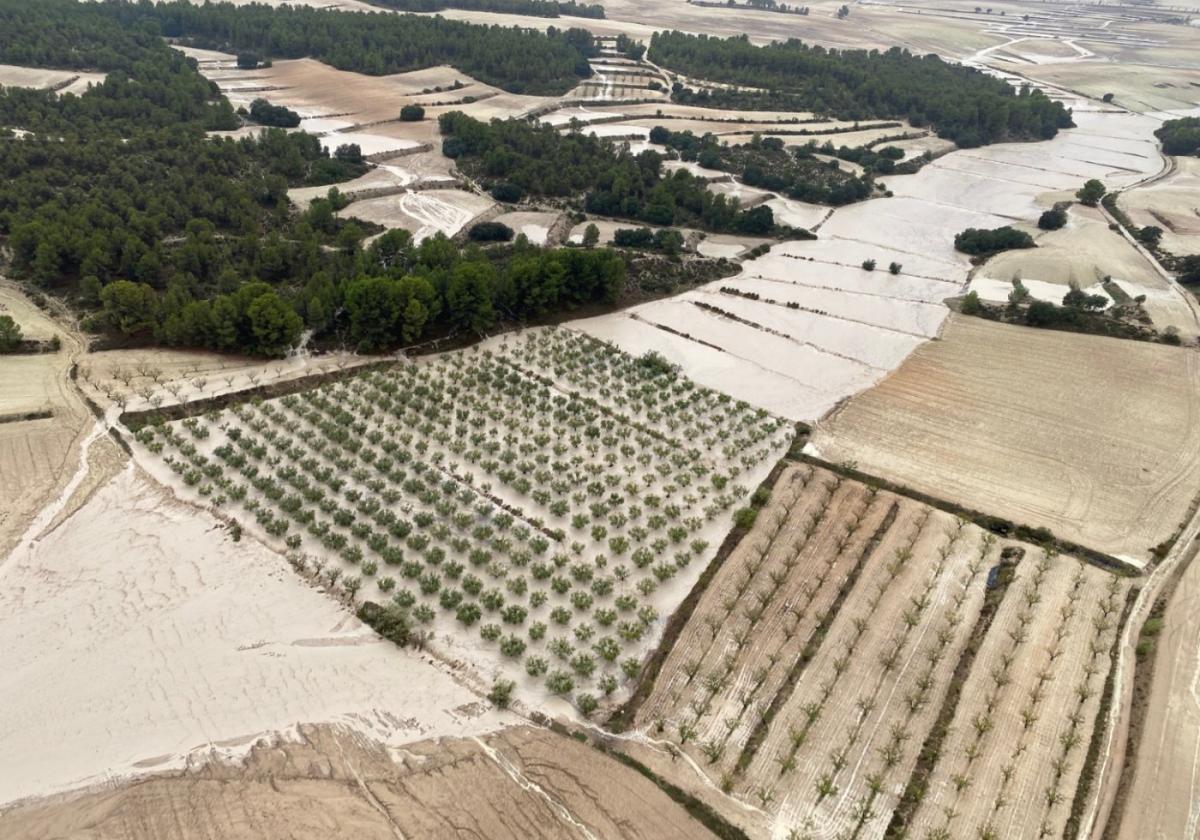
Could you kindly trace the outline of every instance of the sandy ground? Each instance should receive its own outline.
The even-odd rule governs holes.
[[[136,840],[186,840],[217,837],[240,840],[285,836],[297,840],[350,836],[382,840],[482,836],[496,840],[608,838],[709,838],[713,836],[646,779],[590,748],[544,730],[523,726],[481,738],[424,741],[390,752],[341,728],[304,726],[293,739],[261,742],[241,765],[213,765],[65,800],[39,803],[0,817],[0,828],[12,840],[38,840],[66,836]]]
[[[496,205],[490,198],[457,189],[436,189],[360,200],[353,203],[343,211],[343,215],[351,216],[379,224],[387,228],[408,230],[418,242],[438,232],[451,236],[459,232],[473,220]]]
[[[853,459],[864,470],[1023,524],[1047,526],[1060,536],[1112,554],[1145,560],[1151,547],[1170,536],[1185,517],[1200,480],[1200,434],[1195,425],[1200,359],[1190,350],[1067,333],[1033,330],[955,316],[946,324],[941,341],[923,346],[903,367],[876,388],[851,401],[819,428],[810,445],[823,457],[835,461]]]
[[[505,213],[492,220],[506,225],[512,229],[516,235],[524,234],[531,243],[538,245],[546,245],[548,236],[551,230],[561,217],[561,214],[553,212],[539,212],[522,211]]]
[[[0,803],[105,782],[124,776],[178,767],[202,754],[245,751],[260,735],[315,721],[339,722],[392,745],[436,735],[468,735],[492,730],[509,719],[478,703],[476,696],[418,655],[401,651],[364,627],[338,603],[303,583],[279,556],[249,539],[235,544],[217,521],[178,501],[131,466],[101,490],[69,521],[9,556],[0,570],[0,640],[10,654],[0,686],[0,764],[23,767],[20,775],[5,774],[0,785]],[[49,743],[43,733],[58,733]]]
[[[90,413],[68,381],[69,366],[82,352],[82,342],[74,333],[63,329],[12,286],[0,282],[0,305],[5,313],[13,316],[28,336],[42,338],[58,335],[64,347],[57,353],[32,356],[5,356],[0,363],[0,415],[49,410],[54,415],[46,419],[0,423],[0,502],[0,557],[5,556],[16,543],[37,511],[50,501],[75,471],[78,445],[89,427]]]

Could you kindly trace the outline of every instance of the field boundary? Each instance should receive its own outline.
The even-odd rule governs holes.
[[[8,414],[0,414],[0,424],[49,419],[54,417],[54,412],[49,409],[42,409],[33,411]]]
[[[613,712],[603,726],[611,732],[618,733],[626,731],[632,724],[641,706],[651,694],[658,677],[671,651],[715,577],[744,538],[753,530],[753,526],[743,527],[735,525],[725,538],[713,559],[704,570],[688,594],[668,620],[662,638],[644,665],[638,683],[630,697]],[[796,454],[801,450],[811,431],[807,425],[799,423],[792,445],[758,487],[773,490],[783,472],[788,465],[796,462]]]
[[[830,462],[808,453],[801,453],[799,457],[802,461],[828,470],[844,477],[909,498],[956,516],[964,517],[977,526],[1002,537],[1054,548],[1060,553],[1073,555],[1110,573],[1133,577],[1144,576],[1145,570],[1109,554],[1058,537],[1047,528],[1024,525],[968,507],[862,471],[853,466]]]
[[[394,358],[345,368],[344,370],[319,372],[281,382],[267,383],[253,387],[164,407],[122,413],[117,421],[135,433],[146,425],[180,420],[201,415],[210,410],[218,410],[256,398],[272,399],[292,394],[355,375],[388,368],[398,363]]]

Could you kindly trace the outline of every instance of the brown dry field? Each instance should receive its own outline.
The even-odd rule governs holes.
[[[299,741],[259,742],[242,765],[211,764],[177,774],[154,777],[109,789],[35,803],[0,814],[0,834],[8,840],[48,840],[70,836],[96,840],[255,840],[286,837],[295,840],[353,837],[368,840],[479,838],[494,840],[617,838],[636,840],[713,837],[680,807],[638,773],[571,739],[525,725],[478,739],[442,739],[412,744],[394,754],[339,729],[304,726]]]
[[[1008,763],[1017,769],[1004,794],[1018,806],[1004,810],[1006,838],[1036,837],[1043,821],[1062,832],[1108,666],[1108,654],[1127,583],[1105,571],[990,535],[926,505],[838,477],[825,469],[799,464],[784,470],[758,520],[714,578],[671,651],[634,724],[660,747],[667,741],[689,761],[671,763],[670,779],[693,786],[696,772],[706,776],[710,803],[736,823],[771,836],[844,836],[868,809],[856,836],[881,837],[938,715],[942,698],[983,606],[986,576],[1006,546],[1018,546],[1025,552],[956,706],[955,723],[930,780],[937,807],[928,804],[917,816],[922,829],[937,828],[942,805],[955,798],[951,779],[960,772],[970,777],[979,801],[955,803],[963,816],[949,837],[976,837],[975,828],[987,822]],[[1012,721],[1028,708],[1029,690],[1043,669],[1051,670],[1033,704],[1048,713],[1015,732]],[[1060,756],[1067,715],[1085,681],[1091,690],[1079,705],[1073,744]],[[755,750],[743,755],[765,709],[777,710]],[[971,748],[977,719],[989,699],[992,716],[979,724],[987,740]],[[988,692],[1003,657],[1010,658],[995,699]],[[1015,658],[1010,633],[1020,624],[1027,628]],[[1046,806],[1044,792],[1053,782],[1064,798]],[[793,688],[787,688],[788,672],[806,656]],[[729,789],[733,798],[718,797],[717,787]],[[836,605],[821,636],[817,628]],[[1104,625],[1095,629],[1102,601]]]
[[[928,791],[912,821],[912,836],[925,837],[943,828],[953,837],[983,837],[988,829],[998,837],[1015,839],[1062,835],[1079,779],[1079,774],[1100,707],[1102,688],[1111,664],[1111,646],[1129,582],[1068,557],[1055,557],[1031,550],[1018,566],[1016,576],[980,650],[960,696],[948,736],[929,781]]]
[[[1051,528],[1056,535],[1101,551],[1145,560],[1151,548],[1172,535],[1186,517],[1200,484],[1200,355],[1188,349],[998,324],[955,314],[947,322],[940,340],[923,345],[883,383],[851,400],[820,424],[811,443],[824,459],[856,461],[862,470],[1018,523]]]
[[[382,76],[373,76],[336,69],[313,59],[276,61],[272,67],[242,72],[213,72],[210,77],[226,88],[227,95],[238,96],[239,86],[270,86],[269,91],[245,93],[242,98],[268,97],[272,102],[290,107],[340,115],[341,119],[360,124],[397,120],[400,108],[409,103],[428,104],[439,101],[459,101],[465,96],[474,96],[482,100],[478,105],[485,105],[489,96],[501,95],[512,111],[533,107],[545,100],[535,97],[520,97],[502,92],[449,66],[438,66],[416,71]],[[425,89],[450,86],[458,80],[467,87],[423,95]],[[419,132],[430,127],[419,123],[404,129]]]
[[[1200,103],[1200,68],[1173,67],[1167,72],[1162,66],[1152,63],[1142,64],[1084,61],[1041,65],[1034,67],[1024,64],[997,62],[996,66],[1004,70],[1031,76],[1038,80],[1062,87],[1097,99],[1108,93],[1115,93],[1114,101],[1117,105],[1141,113],[1194,108]],[[1099,45],[1081,42],[1081,46],[1099,50]]]
[[[1200,252],[1200,157],[1172,157],[1172,170],[1167,176],[1147,186],[1122,192],[1118,200],[1119,205],[1130,217],[1138,226],[1157,226],[1163,230],[1162,247],[1177,256]]]
[[[994,539],[922,504],[841,479],[823,469],[800,464],[786,469],[755,526],[715,577],[670,654],[635,722],[653,738],[666,738],[679,745],[714,785],[727,786],[742,805],[765,810],[777,836],[793,828],[816,830],[821,837],[853,826],[853,810],[866,799],[875,813],[865,824],[866,836],[880,835],[917,758],[917,750],[937,715],[937,704],[983,602],[983,578],[1001,550]],[[742,756],[766,708],[779,709],[756,750]],[[881,758],[897,726],[911,745],[887,765]],[[787,688],[788,673],[806,649],[810,659],[791,690]],[[870,798],[868,777],[876,775],[887,782],[886,789]],[[815,785],[826,774],[837,790],[822,797]],[[839,598],[845,598],[820,638],[816,632]],[[880,656],[889,649],[896,653],[892,666],[883,666]],[[727,799],[722,810],[735,819],[739,808]],[[851,570],[861,565],[856,583],[847,583]],[[908,704],[919,693],[925,700]]]

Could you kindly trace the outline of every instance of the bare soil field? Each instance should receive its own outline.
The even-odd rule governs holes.
[[[516,235],[525,235],[530,242],[537,245],[546,245],[551,231],[562,218],[562,214],[553,212],[516,211],[502,214],[492,220],[506,225],[512,229]]]
[[[688,758],[671,775],[683,779],[697,772],[734,798],[719,805],[731,819],[769,824],[762,837],[883,837],[936,720],[955,716],[950,736],[933,765],[929,798],[920,808],[917,837],[976,837],[975,827],[997,818],[992,795],[971,800],[986,817],[968,814],[965,800],[949,835],[927,834],[949,800],[993,789],[1021,807],[1009,807],[1002,837],[1035,838],[1044,823],[1061,832],[1098,706],[1111,644],[1127,583],[1104,571],[1003,540],[939,511],[803,463],[784,469],[756,523],[706,588],[633,721],[641,737],[659,749],[668,744]],[[1009,545],[1017,550],[999,613],[980,619],[994,568]],[[948,684],[967,676],[956,706],[942,707]],[[959,661],[971,640],[982,650],[964,666]],[[1009,762],[1020,766],[1011,786],[993,780],[1014,777]],[[1013,718],[1029,724],[1011,733]]]
[[[59,93],[72,93],[78,95],[84,93],[89,85],[102,83],[106,77],[106,73],[46,69],[0,64],[0,86],[52,89]]]
[[[350,615],[340,603],[303,582],[280,556],[249,539],[236,544],[220,521],[175,498],[131,466],[98,492],[71,518],[32,545],[13,552],[0,568],[0,639],[10,654],[0,685],[0,752],[5,766],[23,769],[0,779],[0,802],[7,803],[129,776],[181,767],[198,756],[243,754],[260,736],[306,722],[338,722],[392,745],[437,735],[471,735],[491,730],[508,721],[431,663],[378,637]]]
[[[1199,409],[1200,358],[1185,349],[1004,325],[952,315],[938,342],[924,345],[901,368],[875,388],[855,398],[820,425],[810,444],[824,459],[857,461],[862,470],[1018,523],[1048,527],[1059,536],[1101,551],[1143,563],[1152,547],[1171,536],[1186,517],[1200,482],[1200,432],[1193,420]]]
[[[330,726],[303,726],[290,738],[262,739],[241,763],[210,762],[182,772],[160,775],[108,790],[40,802],[0,815],[0,830],[11,840],[48,840],[53,837],[85,836],[99,840],[197,840],[215,837],[244,840],[286,836],[298,840],[322,840],[332,836],[387,840],[477,836],[497,840],[578,840],[591,837],[625,837],[642,840],[713,837],[681,808],[638,773],[564,736],[524,726],[473,739],[424,740],[390,752],[352,731]]]
[[[1110,665],[1110,652],[1129,585],[1125,580],[1072,559],[1034,552],[1017,567],[1016,579],[997,614],[967,679],[924,797],[910,823],[913,836],[1032,838],[1062,836],[1101,702],[1101,693]]]
[[[44,339],[58,335],[64,346],[59,352],[27,356],[0,356],[0,417],[10,418],[32,412],[50,412],[52,416],[42,419],[0,422],[0,502],[0,558],[4,557],[18,541],[38,511],[56,495],[58,488],[68,481],[77,463],[77,447],[86,433],[90,417],[87,408],[67,381],[70,365],[83,349],[77,336],[63,329],[12,286],[0,282],[0,311],[13,317],[29,337]]]
[[[1128,214],[1133,222],[1140,226],[1156,226],[1163,230],[1162,248],[1179,256],[1200,252],[1200,158],[1180,157],[1171,159],[1172,170],[1166,177],[1151,184],[1121,193],[1118,202],[1119,207]]]

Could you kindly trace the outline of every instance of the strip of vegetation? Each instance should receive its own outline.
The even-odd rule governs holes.
[[[772,210],[764,205],[746,211],[737,203],[707,189],[704,181],[684,170],[665,174],[662,155],[650,150],[635,156],[606,139],[574,132],[561,133],[553,127],[516,120],[481,122],[458,111],[439,117],[444,154],[455,160],[460,170],[481,182],[500,201],[517,201],[527,194],[544,198],[577,199],[582,195],[586,211],[598,215],[632,219],[655,226],[694,226],[713,231],[758,235],[790,236],[796,233],[790,228],[776,226]]]
[[[1138,592],[1137,587],[1131,587],[1127,592],[1125,605],[1115,631],[1109,653],[1110,667],[1106,677],[1090,740],[1084,762],[1081,768],[1069,816],[1062,837],[1083,840],[1079,836],[1083,814],[1088,802],[1107,737],[1109,717],[1114,698],[1116,669],[1113,665],[1118,658],[1121,639],[1126,625],[1129,620]],[[1157,620],[1154,633],[1161,629],[1161,620]],[[1143,628],[1143,638],[1150,626],[1149,620]],[[1138,658],[1142,656],[1139,643]]]
[[[1073,124],[1069,109],[1025,85],[1019,92],[1003,81],[966,66],[944,61],[934,55],[918,56],[896,47],[884,52],[857,50],[833,50],[806,45],[794,39],[756,48],[745,35],[727,39],[674,32],[653,35],[649,52],[660,66],[700,79],[755,88],[751,91],[723,89],[692,91],[679,84],[672,93],[676,101],[728,109],[812,111],[847,119],[889,118],[904,119],[916,127],[931,125],[939,135],[965,148],[1003,141],[1048,139]]]
[[[711,133],[699,138],[690,131],[673,132],[662,126],[655,126],[648,135],[651,142],[664,145],[678,152],[684,161],[697,161],[701,167],[733,173],[746,185],[786,194],[790,198],[807,202],[839,206],[869,198],[876,190],[870,173],[862,177],[841,169],[836,162],[823,162],[814,157],[815,143],[788,151],[782,139],[775,137],[756,137],[749,143],[737,145],[723,144]],[[868,150],[862,150],[876,159],[883,159]]]
[[[898,503],[893,502],[880,525],[864,545],[854,566],[843,580],[835,598],[808,640],[799,657],[795,660],[767,709],[759,718],[740,754],[734,769],[735,773],[741,774],[749,767],[759,749],[769,733],[770,726],[776,716],[791,697],[804,671],[817,653],[840,609],[854,588],[863,569],[896,519],[899,509]]]
[[[643,764],[620,750],[603,750],[623,764],[632,768],[654,783],[668,796],[683,807],[690,815],[721,840],[750,840],[745,832],[728,822],[712,807],[655,773]]]
[[[945,742],[951,733],[951,727],[966,682],[995,617],[1015,576],[1015,569],[1024,552],[1022,548],[1009,546],[1002,551],[998,574],[989,578],[989,583],[982,607],[947,685],[937,716],[918,754],[917,762],[892,814],[884,836],[890,840],[907,836],[910,822],[926,792],[929,780],[935,769]]]
[[[0,415],[0,424],[46,419],[52,418],[54,415],[53,410],[45,409],[34,411],[17,413],[5,414]]]
[[[1047,528],[1016,524],[1007,519],[983,513],[964,506],[864,472],[851,464],[830,462],[807,453],[800,453],[800,460],[822,467],[844,477],[883,489],[966,519],[981,528],[1002,537],[1015,539],[1054,549],[1057,553],[1073,555],[1113,573],[1129,576],[1141,576],[1142,570],[1115,557],[1057,537]]]
[[[775,465],[769,474],[750,497],[754,516],[746,515],[734,516],[734,528],[728,533],[713,559],[704,570],[686,597],[667,622],[662,638],[642,668],[638,683],[631,695],[606,721],[606,729],[618,733],[626,731],[633,723],[641,706],[652,693],[656,681],[667,658],[708,588],[724,564],[752,529],[759,509],[769,500],[770,494],[787,464],[794,460],[793,455],[801,451],[812,429],[803,423],[798,423],[795,439],[788,452]]]
[[[737,10],[765,11],[804,16],[809,15],[809,7],[777,2],[777,0],[743,0],[739,2],[735,0],[686,0],[690,4],[703,7],[718,8]]]
[[[985,303],[974,290],[968,293],[958,306],[963,314],[1006,323],[1132,340],[1157,342],[1173,345],[1182,344],[1177,328],[1169,327],[1160,332],[1154,328],[1143,306],[1145,295],[1131,298],[1114,284],[1106,284],[1125,297],[1119,302],[1114,294],[1114,305],[1108,306],[1109,300],[1103,295],[1085,293],[1073,283],[1065,294],[1061,306],[1049,301],[1031,299],[1028,289],[1017,279],[1007,305]]]
[[[549,18],[555,18],[563,15],[582,18],[603,19],[605,15],[604,7],[598,4],[577,3],[573,0],[368,0],[371,4],[402,11],[420,13],[440,12],[449,9],[457,9]]]

